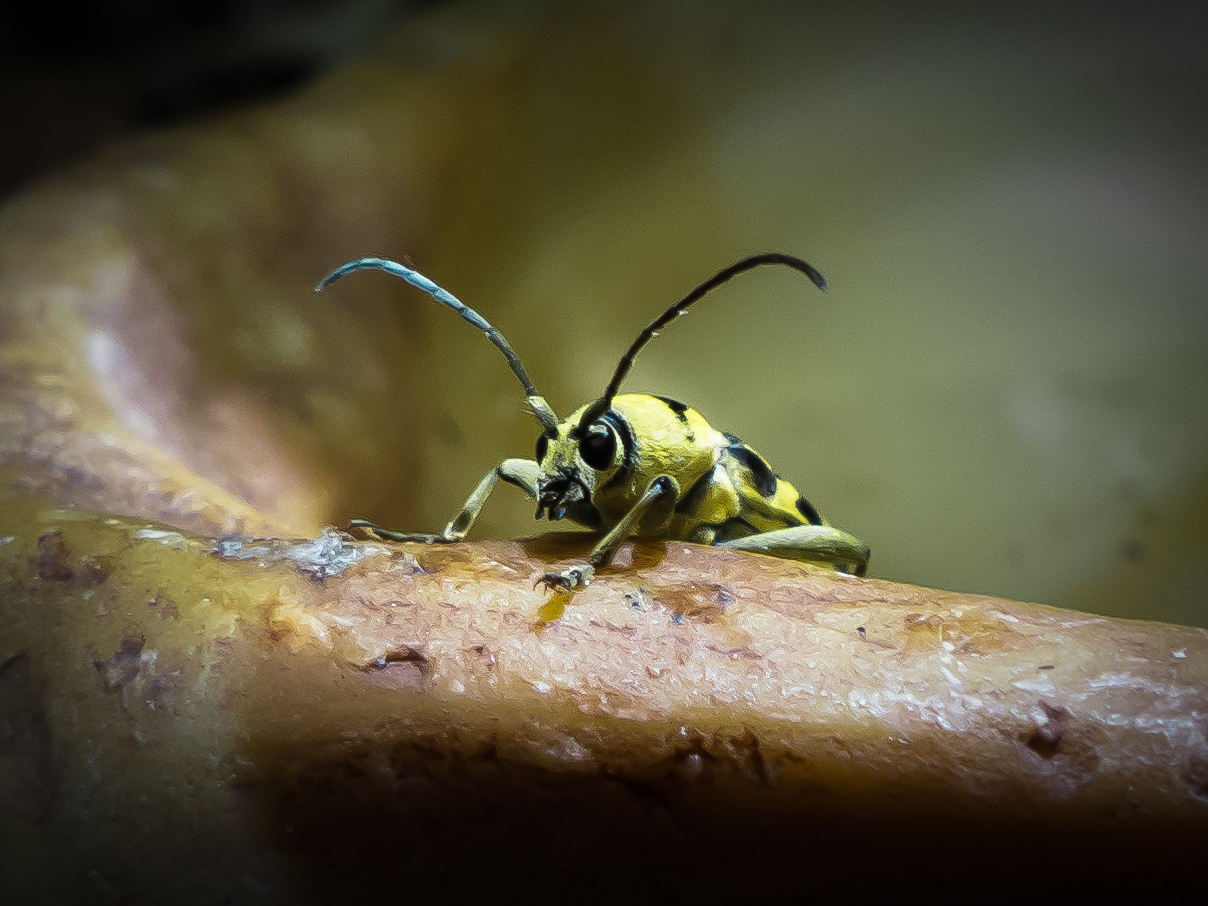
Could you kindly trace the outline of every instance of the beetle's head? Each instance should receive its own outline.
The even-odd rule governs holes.
[[[586,426],[581,425],[580,418],[589,407],[584,407],[558,426],[555,436],[542,433],[536,444],[536,459],[544,474],[539,485],[537,519],[544,514],[554,521],[573,515],[582,507],[589,505],[596,489],[609,482],[623,466],[626,452],[632,446],[626,444],[622,436],[625,423],[610,412]]]

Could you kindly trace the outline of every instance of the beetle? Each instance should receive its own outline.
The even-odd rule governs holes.
[[[618,394],[639,352],[662,330],[713,289],[737,275],[763,265],[784,265],[806,275],[821,291],[828,287],[821,273],[806,261],[786,253],[770,252],[745,257],[703,282],[646,327],[624,354],[603,394],[561,421],[535,387],[506,338],[473,309],[416,270],[388,259],[368,257],[352,260],[334,269],[315,286],[317,292],[356,270],[380,270],[400,278],[450,308],[487,337],[503,355],[523,388],[528,406],[541,425],[534,459],[507,458],[488,471],[444,530],[436,534],[392,531],[363,519],[352,520],[347,529],[383,541],[456,542],[465,538],[499,480],[518,487],[537,503],[535,518],[568,519],[603,535],[584,563],[546,574],[537,582],[569,592],[589,584],[596,568],[606,566],[629,534],[693,542],[827,565],[839,571],[862,577],[866,570],[871,550],[855,536],[829,524],[803,494],[773,471],[761,455],[735,435],[715,430],[698,411],[675,399],[640,393]]]

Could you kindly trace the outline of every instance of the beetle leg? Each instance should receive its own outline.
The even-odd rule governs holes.
[[[607,565],[631,530],[638,525],[654,506],[661,503],[667,508],[666,518],[671,516],[671,508],[667,504],[672,503],[679,498],[679,485],[672,476],[662,475],[652,480],[641,497],[633,507],[595,546],[589,554],[587,564],[574,566],[560,572],[548,572],[537,582],[547,587],[571,591],[589,584],[594,574],[594,568]]]
[[[836,570],[858,576],[865,574],[870,556],[870,548],[849,532],[827,525],[803,525],[746,536],[716,544],[719,548],[760,553],[785,559],[799,560],[832,566]]]
[[[403,532],[385,529],[367,520],[357,519],[349,522],[348,531],[355,529],[376,540],[400,542],[455,542],[463,540],[476,521],[498,480],[517,486],[535,500],[538,495],[538,482],[542,474],[540,467],[535,461],[520,459],[506,459],[484,476],[467,499],[458,513],[439,534]]]

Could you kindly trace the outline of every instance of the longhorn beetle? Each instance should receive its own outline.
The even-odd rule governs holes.
[[[525,392],[527,404],[542,426],[534,460],[506,458],[484,476],[455,517],[437,534],[390,531],[363,519],[352,520],[348,528],[383,541],[453,542],[462,540],[474,524],[498,479],[516,486],[538,503],[535,518],[568,519],[604,534],[589,554],[587,564],[548,573],[538,582],[568,591],[589,584],[596,567],[607,565],[630,532],[647,537],[681,540],[829,565],[840,571],[863,576],[871,550],[856,537],[827,523],[813,505],[738,436],[713,429],[698,412],[678,400],[646,394],[617,394],[644,345],[707,293],[736,275],[762,265],[784,265],[803,273],[822,291],[828,287],[820,272],[800,258],[782,253],[763,253],[740,259],[694,289],[645,328],[622,357],[603,395],[559,422],[552,408],[537,391],[507,339],[475,311],[417,271],[388,259],[364,258],[349,261],[329,273],[314,288],[319,291],[355,270],[377,269],[398,277],[450,308],[485,335],[504,356]]]

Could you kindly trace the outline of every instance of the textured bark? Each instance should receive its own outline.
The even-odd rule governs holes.
[[[677,543],[627,544],[617,565],[572,598],[533,587],[548,565],[587,551],[578,537],[441,546],[363,544],[330,532],[313,541],[209,540],[134,521],[46,511],[34,514],[4,546],[2,711],[11,732],[3,746],[7,836],[29,855],[20,866],[31,889],[48,883],[37,870],[67,865],[50,890],[68,897],[81,878],[121,895],[211,903],[250,885],[268,902],[363,894],[490,888],[501,898],[641,891],[653,896],[769,893],[844,889],[852,878],[898,885],[926,865],[928,889],[979,884],[987,852],[1000,864],[1032,865],[1051,890],[1145,879],[1150,860],[1194,859],[1208,831],[1208,640],[1205,630],[1094,617],[1046,607],[839,576],[798,564]]]

